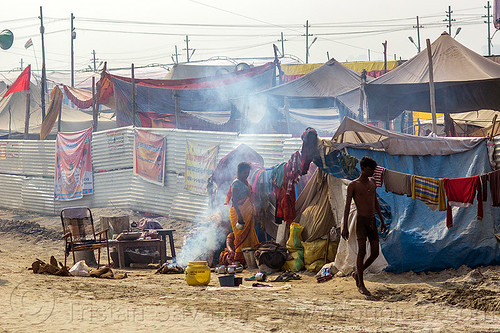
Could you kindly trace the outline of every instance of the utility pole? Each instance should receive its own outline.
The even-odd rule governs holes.
[[[93,64],[94,72],[98,71],[97,70],[96,63],[96,53],[94,49],[92,53],[93,55]]]
[[[41,97],[42,117],[42,121],[44,120],[45,116],[45,102],[46,74],[45,54],[44,41],[44,30],[43,19],[42,6],[40,6],[40,16],[39,16],[41,23],[40,28],[42,47],[42,65],[41,86]]]
[[[420,17],[416,16],[416,19],[417,25],[412,27],[417,29],[417,48],[419,53],[421,52],[420,35],[420,28],[423,28],[423,26],[419,24],[419,18]]]
[[[490,7],[491,9],[490,3],[491,2],[487,1],[487,5],[484,8],[488,9],[487,10],[487,15],[482,17],[487,17],[487,21],[484,21],[484,23],[487,23],[488,39],[488,56],[491,56],[491,40],[490,23],[491,25],[490,19],[492,16],[490,13]]]
[[[371,58],[370,49],[368,49],[368,61],[371,61]]]
[[[24,68],[23,65],[23,58],[21,58],[20,64],[20,68],[22,72]]]
[[[71,87],[74,87],[74,46],[73,42],[75,38],[76,40],[76,34],[74,26],[74,16],[72,12],[71,14],[70,20],[71,22],[71,31],[70,29],[71,35]]]
[[[191,61],[190,60],[190,50],[193,50],[193,54],[195,50],[189,48],[189,42],[188,35],[186,35],[186,40],[185,38],[186,46],[186,50],[185,48],[187,55],[187,62]]]
[[[177,45],[175,45],[175,63],[178,64],[178,54]]]
[[[281,34],[281,39],[278,40],[278,42],[281,42],[281,57],[284,57],[284,41],[288,41],[285,39],[284,40],[284,35],[282,31]]]
[[[442,21],[448,21],[447,28],[448,26],[449,31],[449,35],[452,36],[452,31],[451,33],[452,27],[452,22],[457,21],[454,19],[452,19],[452,15],[450,15],[454,12],[451,10],[451,6],[449,6],[448,9],[449,10],[444,13],[448,14],[445,16],[448,17],[444,20]]]
[[[306,20],[306,26],[305,24],[306,31],[305,35],[306,39],[306,64],[308,64],[309,50],[308,36],[312,36],[312,34],[309,34],[308,29],[310,27],[308,23],[308,20]]]

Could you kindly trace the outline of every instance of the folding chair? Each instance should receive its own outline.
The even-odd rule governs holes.
[[[63,228],[63,237],[65,241],[65,257],[64,264],[66,267],[67,256],[72,252],[74,264],[76,263],[75,256],[75,251],[92,251],[96,249],[98,250],[98,258],[97,265],[100,266],[100,249],[106,246],[108,255],[108,265],[110,265],[110,256],[108,238],[108,228],[97,233],[95,231],[91,210],[87,207],[70,207],[62,209],[60,215]]]

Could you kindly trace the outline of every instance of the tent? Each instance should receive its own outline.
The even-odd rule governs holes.
[[[497,118],[497,122],[500,121],[500,111],[488,110],[479,110],[475,111],[451,114],[457,136],[483,137],[491,135],[492,123],[496,115]],[[431,130],[432,126],[432,119],[427,119],[425,120],[420,120],[421,127],[420,134],[425,133],[427,129]],[[444,116],[439,116],[437,119],[437,135],[444,135]],[[493,136],[500,134],[498,128],[499,127],[498,123],[495,127],[495,132]]]
[[[390,206],[392,218],[391,225],[386,237],[381,240],[382,253],[389,265],[387,270],[394,272],[415,271],[436,271],[466,265],[470,267],[500,264],[500,244],[495,236],[495,231],[500,225],[500,208],[491,206],[490,196],[484,204],[484,219],[476,220],[477,202],[469,208],[453,208],[454,226],[448,230],[445,223],[446,212],[432,211],[421,201],[387,192],[382,188],[377,189],[378,196]],[[491,171],[485,138],[434,138],[420,137],[383,130],[346,118],[332,139],[332,144],[335,149],[347,149],[349,154],[359,159],[366,155],[376,160],[378,164],[388,169],[404,173],[436,178],[454,178],[480,175]],[[340,247],[338,253],[343,253]]]
[[[21,91],[9,98],[0,101],[0,136],[5,136],[10,134],[18,137],[24,132],[26,112],[26,97],[27,91]],[[68,132],[78,131],[92,126],[93,117],[91,112],[84,112],[70,107],[70,106],[63,104],[61,112],[61,131]],[[29,135],[39,135],[42,121],[41,102],[41,92],[39,86],[30,81],[30,108],[29,131]],[[113,114],[103,112],[98,116],[99,131],[116,127],[116,122],[113,117]],[[50,102],[50,95],[46,96],[46,113]],[[57,133],[57,121],[51,132],[53,134]],[[3,95],[3,91],[0,95]]]
[[[500,95],[498,91],[500,87],[500,65],[472,51],[461,44],[445,32],[431,44],[436,102],[436,110],[440,113],[453,113],[484,109],[500,110]],[[405,63],[386,74],[368,83],[365,89],[367,97],[369,119],[386,120],[394,119],[405,110],[430,112],[428,60],[427,48]]]
[[[267,103],[269,107],[277,109],[282,113],[285,118],[289,116],[288,125],[289,130],[294,134],[300,134],[305,127],[313,127],[317,129],[319,134],[323,136],[331,136],[339,125],[342,115],[353,115],[349,110],[338,104],[335,97],[344,93],[360,85],[362,75],[346,67],[334,59],[332,59],[310,72],[294,80],[262,92],[262,94],[267,96]],[[298,127],[298,131],[293,129]]]

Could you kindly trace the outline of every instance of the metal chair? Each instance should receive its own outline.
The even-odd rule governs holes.
[[[66,266],[67,257],[71,251],[72,252],[74,264],[76,263],[75,256],[75,251],[92,251],[96,249],[98,250],[98,256],[97,265],[100,266],[100,249],[106,246],[108,255],[108,265],[110,265],[110,256],[108,238],[108,228],[97,233],[95,231],[91,210],[87,207],[71,207],[62,209],[60,215],[63,228],[63,237],[65,241],[65,256],[64,265]]]

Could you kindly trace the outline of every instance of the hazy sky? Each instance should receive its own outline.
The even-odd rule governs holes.
[[[75,69],[80,70],[92,65],[92,50],[95,50],[98,61],[107,60],[110,67],[128,67],[132,63],[139,66],[157,63],[171,64],[175,46],[178,46],[180,62],[186,61],[186,50],[185,35],[189,34],[189,47],[196,49],[191,60],[201,60],[216,56],[241,57],[264,57],[273,55],[272,44],[276,43],[281,51],[280,32],[284,33],[286,54],[291,54],[305,61],[305,21],[309,20],[309,43],[318,38],[310,48],[309,62],[325,62],[328,54],[340,61],[355,61],[368,60],[368,48],[372,60],[383,60],[382,41],[388,40],[388,59],[400,58],[407,59],[416,54],[416,48],[407,38],[411,35],[416,43],[416,16],[420,16],[422,51],[425,47],[425,38],[435,39],[447,29],[445,19],[448,6],[452,5],[453,34],[461,27],[457,40],[466,46],[483,55],[487,54],[487,25],[481,16],[486,14],[486,1],[457,0],[453,1],[431,0],[410,1],[404,0],[363,0],[353,1],[315,0],[303,1],[289,0],[285,1],[193,0],[134,0],[39,1],[25,0],[2,2],[0,13],[0,30],[9,29],[14,32],[15,40],[11,50],[0,50],[0,71],[7,71],[20,67],[21,57],[25,64],[31,63],[34,70],[41,67],[41,40],[39,30],[40,5],[43,9],[45,32],[46,61],[48,70],[70,70],[70,13],[75,15],[74,23],[77,37],[74,42],[75,56]],[[494,46],[493,50],[500,54],[500,36],[495,36],[492,42]],[[31,36],[34,47],[25,50],[24,44]]]

